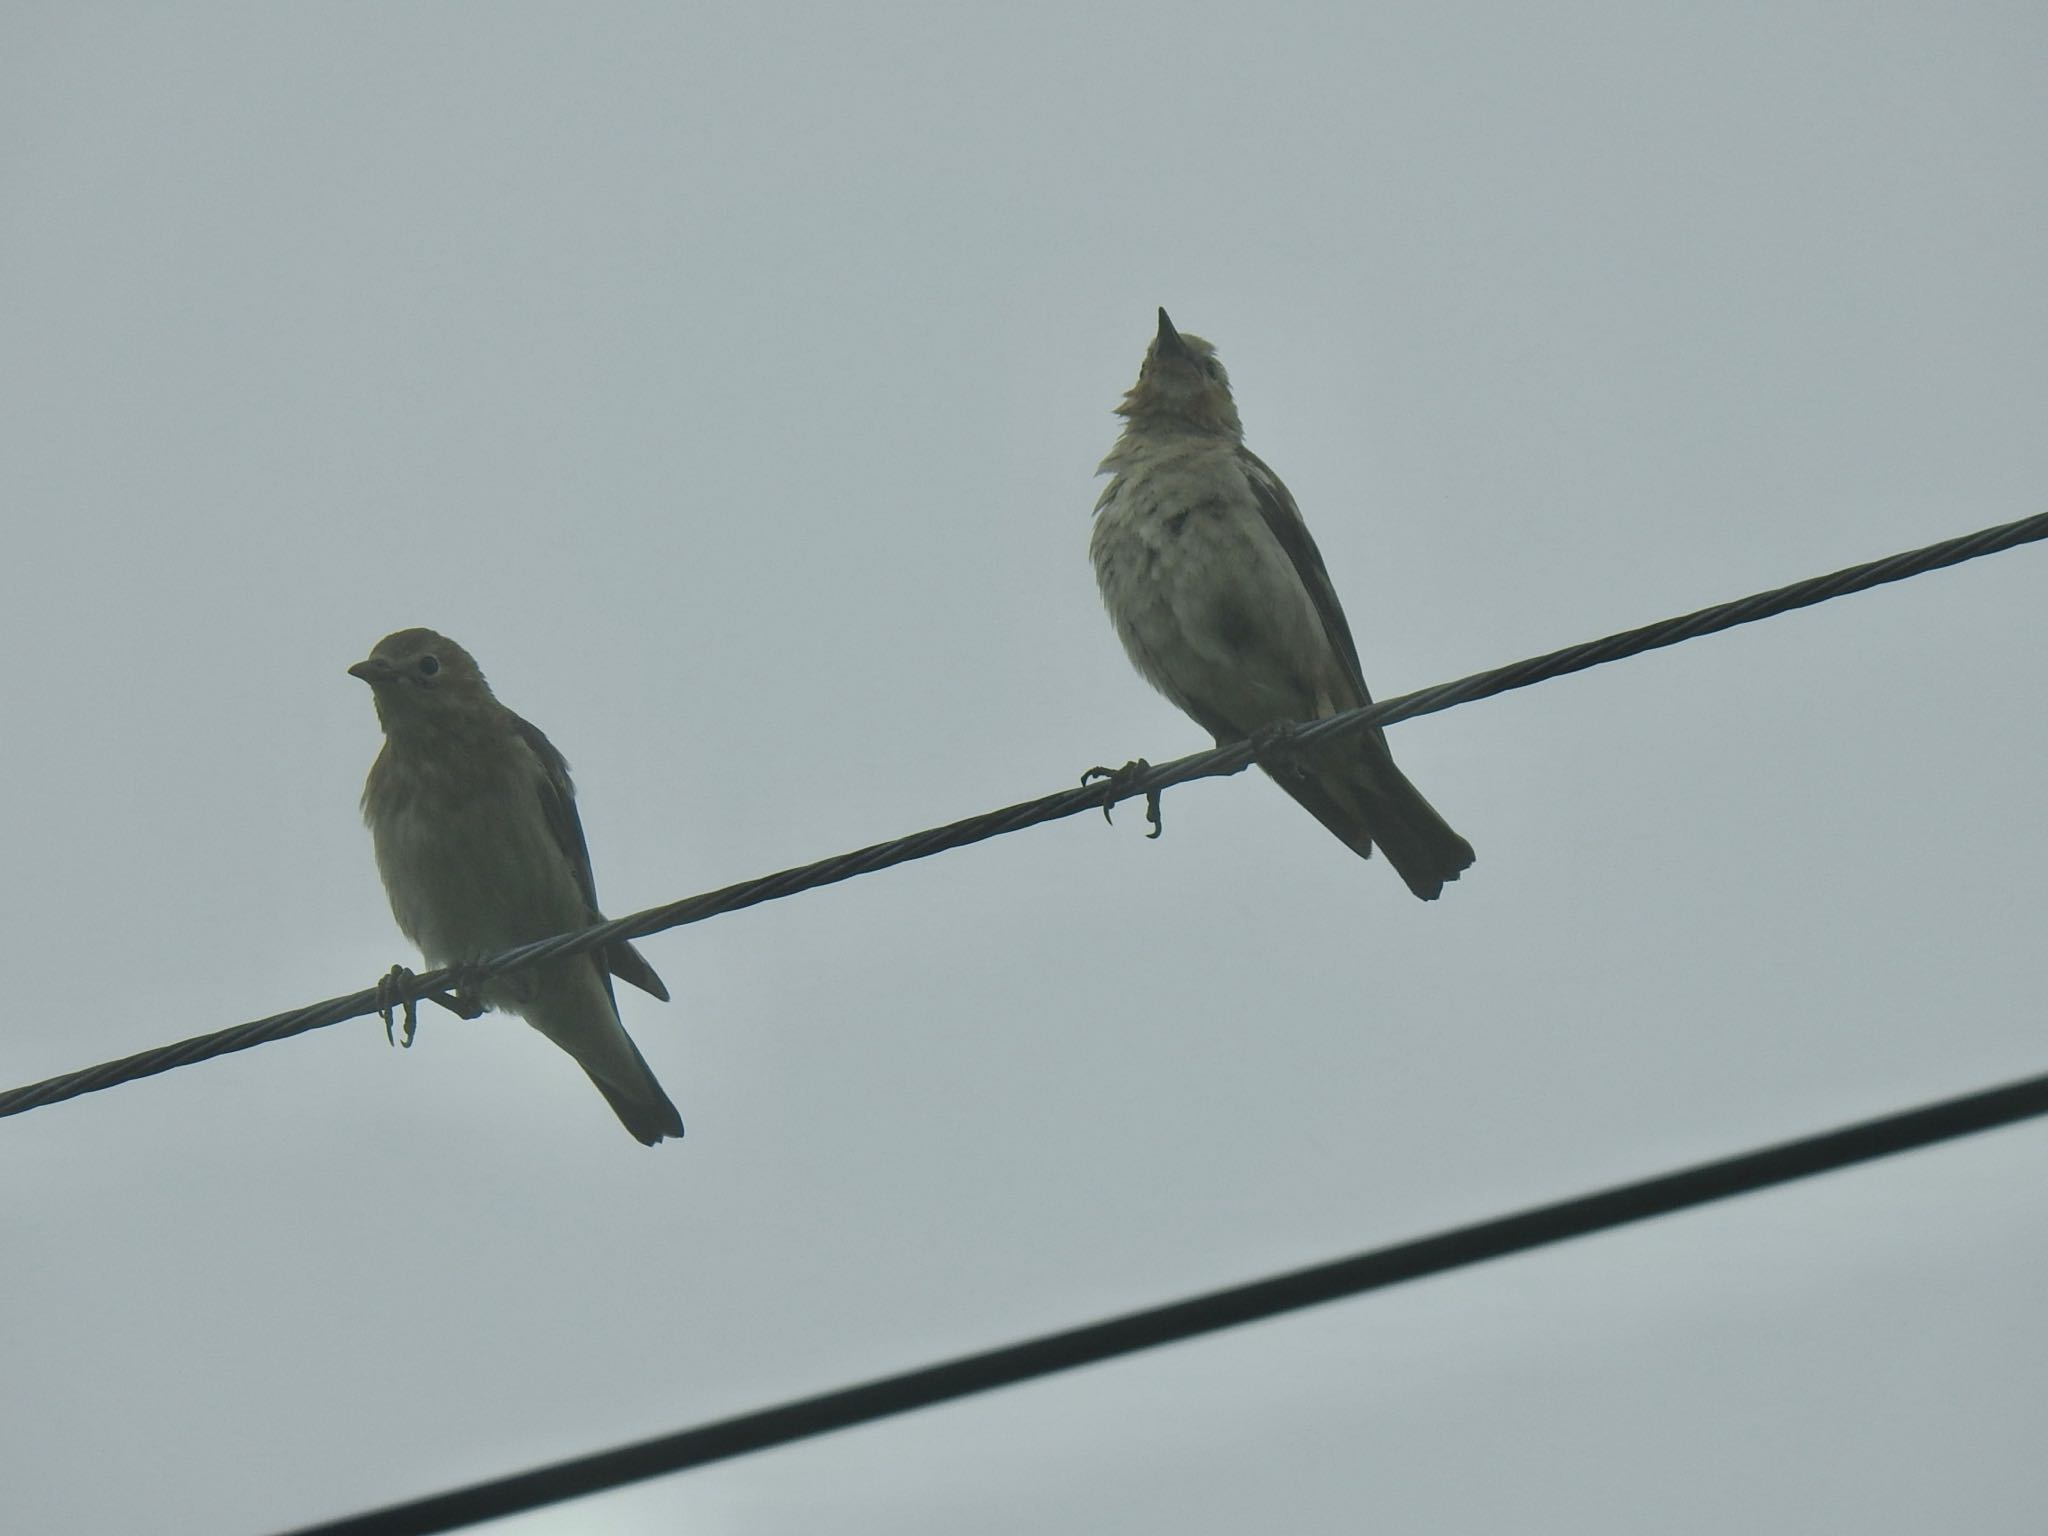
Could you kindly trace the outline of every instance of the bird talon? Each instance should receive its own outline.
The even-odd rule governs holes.
[[[417,1000],[403,994],[404,986],[415,979],[415,973],[402,965],[395,965],[379,981],[376,988],[376,1007],[385,1025],[388,1044],[409,1049],[413,1044],[417,1027]],[[394,1014],[403,1011],[402,1042],[394,1033]]]
[[[1099,765],[1092,767],[1081,775],[1080,783],[1084,788],[1097,780],[1107,781],[1112,787],[1120,779],[1128,777],[1136,765],[1135,761],[1115,770]],[[1112,802],[1106,799],[1100,808],[1107,824],[1113,825]]]
[[[451,987],[447,992],[432,994],[433,1000],[466,1021],[481,1017],[486,1007],[479,995],[481,984],[476,978],[472,966],[464,965],[456,968]]]
[[[1097,780],[1107,781],[1111,797],[1100,806],[1106,822],[1113,825],[1112,807],[1115,796],[1135,778],[1152,767],[1147,760],[1139,757],[1116,769],[1097,766],[1086,771],[1080,778],[1084,787]],[[1156,840],[1163,832],[1161,797],[1163,790],[1154,788],[1145,792],[1147,820],[1152,829],[1146,836]]]

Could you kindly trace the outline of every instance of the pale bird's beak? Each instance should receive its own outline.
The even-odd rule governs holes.
[[[372,685],[392,680],[397,674],[396,669],[386,661],[374,657],[350,666],[346,672]]]
[[[1155,342],[1155,351],[1158,356],[1186,356],[1188,350],[1164,309],[1160,307],[1158,311],[1158,330]]]

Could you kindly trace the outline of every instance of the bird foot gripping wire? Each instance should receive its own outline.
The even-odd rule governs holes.
[[[394,1012],[403,1010],[403,1046],[411,1048],[417,1028],[417,1001],[403,992],[406,984],[415,979],[415,973],[403,965],[395,965],[377,982],[375,1006],[385,1025],[388,1044],[395,1046],[400,1042],[394,1037]]]
[[[385,1024],[388,1044],[410,1049],[416,1036],[418,997],[405,995],[407,985],[417,979],[416,974],[404,965],[395,965],[377,982],[375,1007]],[[484,1011],[484,1005],[473,996],[473,989],[459,973],[453,992],[431,992],[420,995],[465,1019],[475,1019]],[[394,1038],[394,1014],[402,1012],[403,1029]]]
[[[1085,787],[1097,780],[1107,781],[1110,797],[1101,806],[1105,821],[1113,825],[1112,804],[1117,795],[1140,774],[1149,770],[1151,766],[1147,760],[1141,758],[1130,761],[1117,770],[1099,766],[1087,770],[1081,777],[1081,784]],[[1147,820],[1152,830],[1145,835],[1155,840],[1163,834],[1161,799],[1162,790],[1155,788],[1145,792]]]
[[[1252,761],[1277,780],[1288,774],[1301,775],[1306,771],[1297,760],[1298,746],[1298,728],[1295,722],[1282,721],[1264,727],[1247,737],[1252,753]]]

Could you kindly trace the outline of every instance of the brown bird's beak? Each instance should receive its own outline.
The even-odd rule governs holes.
[[[392,680],[397,674],[396,670],[389,662],[374,657],[352,665],[347,669],[348,673],[372,685]]]
[[[1164,309],[1160,307],[1158,311],[1158,330],[1154,346],[1157,356],[1188,356],[1188,350]]]

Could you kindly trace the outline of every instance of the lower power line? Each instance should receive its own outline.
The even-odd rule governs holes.
[[[986,1351],[382,1509],[298,1530],[292,1536],[426,1536],[778,1446],[1167,1344],[2007,1125],[2048,1113],[2048,1073],[1296,1271]]]

